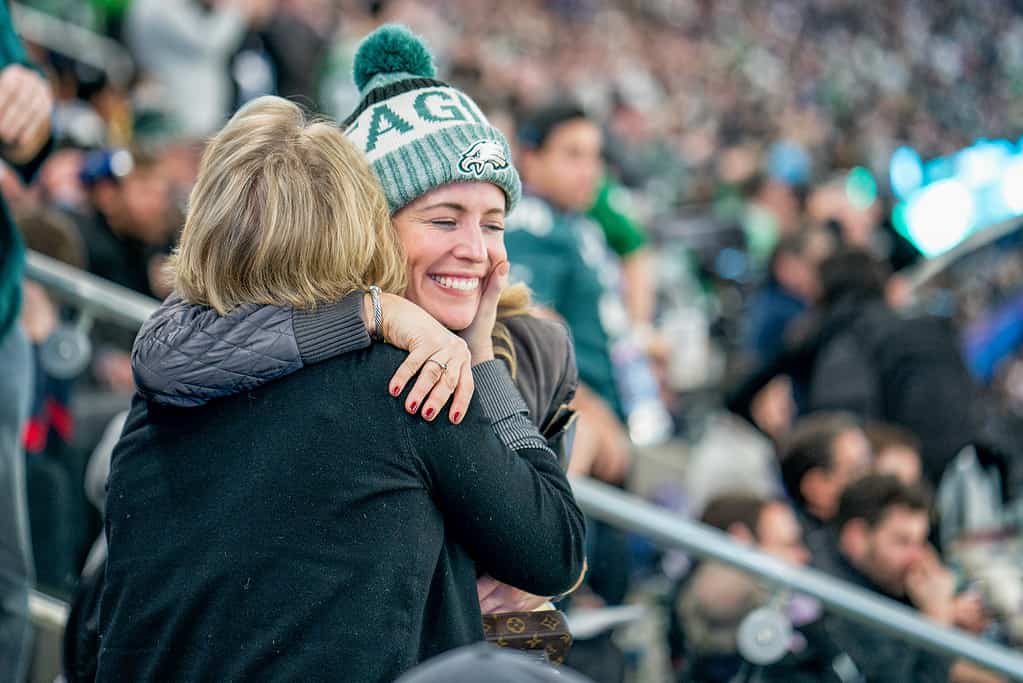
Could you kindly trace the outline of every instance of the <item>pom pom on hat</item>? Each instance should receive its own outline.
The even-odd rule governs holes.
[[[403,26],[395,24],[389,24],[379,28],[368,36],[359,47],[355,56],[353,72],[355,83],[361,92],[375,75],[385,73],[405,73],[425,78],[434,78],[436,72],[431,54],[421,39]]]

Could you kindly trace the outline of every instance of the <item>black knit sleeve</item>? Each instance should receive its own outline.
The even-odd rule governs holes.
[[[431,423],[419,420],[404,421],[410,448],[418,457],[431,494],[445,517],[445,522],[473,557],[481,571],[501,581],[537,595],[558,595],[572,588],[582,574],[584,565],[584,522],[565,474],[549,450],[528,445],[513,450],[503,445],[496,436],[490,420],[483,412],[479,401],[474,399],[462,424],[456,426],[442,420]]]
[[[311,364],[353,351],[365,348],[372,344],[362,316],[363,292],[358,291],[350,294],[337,303],[304,310],[295,310],[293,316],[293,328],[298,349],[305,364]]]

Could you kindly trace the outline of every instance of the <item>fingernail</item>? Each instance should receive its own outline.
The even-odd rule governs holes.
[[[433,415],[434,411],[433,408],[427,408],[424,413],[424,417],[429,420]]]
[[[412,402],[409,408],[410,413],[414,413],[416,412],[418,407],[418,403],[416,402]]]
[[[454,423],[458,423],[461,417],[461,413],[459,412],[455,412],[452,419]]]
[[[391,395],[397,397],[400,393],[400,387],[396,385],[390,389],[390,391]]]

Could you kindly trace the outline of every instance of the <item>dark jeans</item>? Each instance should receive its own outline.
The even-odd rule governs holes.
[[[20,328],[16,327],[0,341],[0,680],[20,683],[26,674],[31,653],[32,633],[27,594],[34,581],[33,565],[29,541],[24,456],[22,448],[22,433],[28,414],[31,397],[33,360],[29,344]]]

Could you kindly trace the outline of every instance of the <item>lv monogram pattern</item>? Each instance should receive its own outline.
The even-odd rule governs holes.
[[[486,640],[501,647],[532,651],[543,651],[550,662],[556,664],[562,664],[572,643],[572,637],[563,614],[556,610],[544,610],[532,612],[515,612],[487,615],[483,615],[483,629]]]

